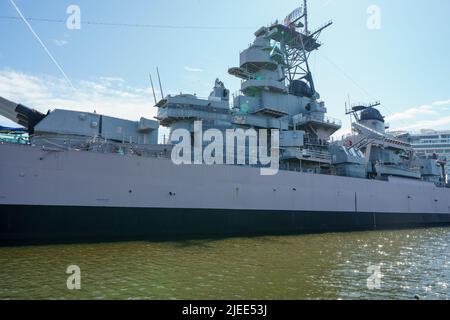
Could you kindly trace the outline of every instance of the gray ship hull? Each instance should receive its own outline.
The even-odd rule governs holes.
[[[282,171],[276,176],[261,176],[258,169],[234,166],[174,166],[170,160],[85,152],[45,150],[36,147],[2,144],[0,148],[0,241],[5,244],[14,241],[41,242],[150,239],[168,239],[210,237],[352,231],[450,225],[450,189],[437,188],[433,184],[412,180],[392,179],[388,182]]]

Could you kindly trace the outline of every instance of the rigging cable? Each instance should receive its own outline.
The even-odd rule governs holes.
[[[17,6],[14,0],[10,0],[11,3],[17,12],[20,17],[20,18],[26,25],[30,31],[38,41],[45,51],[50,58],[62,74],[71,87],[75,90],[75,89],[71,81],[61,66],[51,53],[47,47],[36,32]],[[18,16],[17,19],[19,19]]]
[[[144,28],[167,29],[184,29],[207,30],[245,30],[254,29],[254,27],[236,26],[199,26],[185,25],[187,26],[179,25],[171,25],[149,24],[125,23],[104,22],[98,21],[87,21],[83,20],[82,23],[86,25],[107,26],[121,27],[138,28]],[[30,21],[50,23],[66,23],[66,20],[62,19],[36,18],[34,17],[26,17],[27,20]],[[20,20],[20,17],[10,16],[4,16],[0,16],[0,20]]]

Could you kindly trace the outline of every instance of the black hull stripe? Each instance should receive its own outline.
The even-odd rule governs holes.
[[[156,240],[169,240],[237,236],[295,234],[375,230],[380,229],[397,229],[450,225],[450,214],[373,213],[260,211],[253,211],[198,209],[126,208],[48,206],[34,206],[0,205],[0,244],[8,244],[13,241],[25,241],[29,243],[48,242],[69,242],[131,240],[139,239]]]

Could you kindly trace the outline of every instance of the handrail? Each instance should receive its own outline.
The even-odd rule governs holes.
[[[317,122],[327,124],[332,124],[340,126],[342,125],[342,121],[341,120],[326,116],[323,116],[323,119],[317,118],[312,115],[308,114],[307,115],[301,114],[293,117],[294,125],[304,124],[310,122]]]

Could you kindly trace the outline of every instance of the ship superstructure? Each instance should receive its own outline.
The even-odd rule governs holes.
[[[441,167],[446,164],[441,162],[436,158],[427,158],[419,156],[415,153],[410,143],[407,141],[387,132],[388,127],[384,117],[376,107],[380,105],[380,101],[369,104],[363,104],[361,103],[353,105],[346,113],[353,116],[352,127],[353,134],[349,136],[338,144],[351,153],[359,153],[359,175],[365,178],[372,179],[385,180],[392,176],[410,179],[419,179],[434,183],[438,186],[445,187],[445,176],[442,172]],[[348,173],[347,176],[356,176],[355,173]]]
[[[193,95],[185,95],[169,96],[158,103],[158,118],[163,126],[169,126],[172,131],[181,128],[187,129],[194,134],[194,121],[202,120],[204,129],[212,128],[224,130],[231,128],[254,129],[273,129],[280,130],[280,168],[287,170],[320,173],[329,172],[331,167],[331,156],[329,150],[330,136],[341,128],[341,122],[326,116],[327,109],[315,87],[308,61],[310,54],[322,45],[317,41],[320,33],[332,23],[330,22],[313,32],[308,30],[308,17],[305,5],[295,10],[281,23],[277,21],[267,27],[262,27],[256,31],[253,43],[241,53],[239,67],[229,69],[228,73],[241,79],[241,88],[238,94],[232,97],[221,81],[217,79],[213,90],[208,99],[200,99]]]

